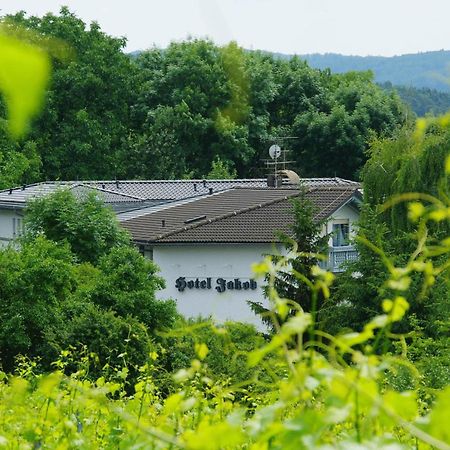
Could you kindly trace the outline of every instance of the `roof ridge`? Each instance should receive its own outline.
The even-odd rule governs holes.
[[[192,179],[160,180],[85,180],[80,182],[96,184],[97,183],[117,183],[115,182],[124,183],[128,183],[132,184],[137,183],[147,183],[151,184],[156,183],[193,183],[214,182],[229,183],[246,181],[251,182],[257,182],[266,181],[266,178],[241,178],[237,179]]]
[[[283,201],[287,200],[289,198],[294,197],[300,194],[300,190],[297,189],[296,192],[290,195],[268,201],[239,210],[220,215],[213,218],[200,221],[194,224],[182,227],[157,236],[156,240],[154,241],[158,241],[167,237],[171,236],[193,229],[212,223],[214,223],[224,219],[246,213],[253,210],[264,207]]]
[[[21,191],[24,185],[20,185],[11,188],[7,188],[0,190],[0,193],[5,192],[7,192],[11,190],[13,191],[17,189]],[[25,185],[25,188],[37,186],[39,185],[49,183],[45,181],[43,182],[37,182]]]
[[[129,198],[132,198],[138,200],[144,201],[148,200],[148,198],[144,198],[124,193],[111,190],[96,186],[92,186],[84,183],[85,182],[80,182],[79,184],[75,184],[70,188],[72,189],[76,187],[80,187],[81,186],[90,189],[108,193]]]
[[[331,201],[329,205],[332,205],[339,201],[347,192],[350,193],[351,191],[352,195],[359,190],[355,187],[351,188],[350,186],[346,187],[343,187],[346,189],[339,189],[337,190],[342,190],[342,193],[336,198],[332,201]],[[333,209],[330,215],[334,213],[344,202],[340,202],[337,207]],[[315,219],[320,215],[320,211],[319,213],[315,214],[313,218],[314,219]],[[314,190],[323,190],[325,189],[318,188]],[[338,188],[342,188],[341,186]],[[336,190],[338,189],[333,189]]]

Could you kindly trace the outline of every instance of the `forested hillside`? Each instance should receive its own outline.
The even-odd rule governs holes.
[[[395,90],[403,101],[411,107],[411,108],[418,117],[422,117],[426,115],[440,115],[445,113],[450,110],[450,93],[439,91],[435,89],[400,86],[394,86],[389,82],[385,82],[380,86],[387,91],[390,92]]]
[[[338,54],[317,54],[299,55],[301,59],[307,61],[310,66],[322,70],[329,69],[334,73],[346,73],[352,71],[371,71],[374,75],[374,80],[389,91],[396,90],[402,100],[409,105],[416,115],[420,117],[430,114],[437,115],[447,112],[450,108],[450,51],[442,51],[420,53],[389,57],[362,56],[350,56]],[[294,56],[277,53],[273,55],[283,60],[288,60]]]
[[[0,187],[48,179],[174,178],[207,176],[214,162],[239,177],[265,176],[266,172],[261,160],[267,157],[267,150],[277,137],[295,136],[290,142],[292,165],[302,176],[338,176],[355,179],[365,161],[369,141],[376,136],[390,136],[411,116],[395,93],[386,93],[375,84],[368,73],[335,74],[310,68],[305,62],[295,58],[287,62],[259,52],[246,53],[235,44],[220,48],[209,41],[195,40],[172,44],[165,50],[154,48],[131,59],[123,50],[126,41],[104,34],[96,23],[88,26],[64,7],[59,16],[29,17],[22,13],[4,18],[11,28],[20,26],[44,36],[53,62],[53,76],[46,97],[44,110],[25,139],[17,144],[6,135],[5,111],[1,110],[0,135],[2,157],[0,161]],[[62,40],[71,50],[70,58],[61,59],[57,47]],[[56,44],[47,44],[56,37]]]
[[[370,70],[374,73],[376,83],[390,82],[394,85],[421,88],[426,88],[449,92],[450,88],[449,80],[450,76],[450,51],[440,50],[414,54],[408,54],[390,57],[372,56],[351,56],[336,54],[321,54],[299,55],[302,59],[306,60],[312,67],[322,69],[329,68],[332,72],[343,73],[350,71],[363,71]],[[279,55],[278,57],[291,58],[287,55]]]

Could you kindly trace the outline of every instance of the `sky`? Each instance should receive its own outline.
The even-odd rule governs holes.
[[[378,55],[387,56],[445,49],[450,49],[450,0],[234,0],[19,0],[0,0],[0,16],[22,10],[34,15],[42,15],[48,12],[58,13],[61,5],[66,5],[86,22],[97,21],[105,32],[114,36],[126,36],[128,44],[125,51],[143,50],[154,46],[165,47],[172,41],[179,41],[191,37],[209,38],[219,45],[223,45],[234,39],[241,47],[291,54],[327,53],[331,52],[349,55]]]

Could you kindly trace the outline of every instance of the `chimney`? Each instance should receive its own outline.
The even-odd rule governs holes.
[[[276,188],[282,186],[282,177],[278,176],[279,175],[270,174],[267,178],[267,186],[269,187]]]

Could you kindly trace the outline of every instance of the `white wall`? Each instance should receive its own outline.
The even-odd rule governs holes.
[[[268,303],[263,294],[264,280],[257,280],[257,290],[227,290],[221,293],[215,289],[218,278],[223,278],[229,281],[239,278],[241,282],[247,281],[253,276],[251,268],[252,264],[261,260],[264,254],[280,253],[280,248],[270,244],[210,244],[186,245],[180,244],[162,245],[153,246],[153,260],[161,269],[160,275],[166,280],[166,289],[158,292],[157,297],[161,299],[171,298],[177,300],[178,311],[186,317],[211,316],[219,322],[231,320],[253,323],[262,329],[261,321],[251,310],[247,304],[247,300],[261,302],[267,307]],[[354,233],[354,222],[358,220],[359,214],[353,207],[346,205],[334,213],[327,224],[327,232],[331,233],[333,220],[349,219],[350,235]],[[211,289],[203,288],[186,288],[180,293],[176,286],[176,280],[180,277],[185,277],[185,281],[194,281],[198,278],[199,282],[211,277]],[[146,256],[150,256],[152,252],[148,252]],[[330,247],[333,241],[330,237]]]
[[[23,216],[20,211],[9,209],[0,209],[0,246],[5,246],[13,239],[18,235],[14,234],[13,221],[14,217],[16,220],[16,234],[18,231],[17,225],[18,225],[17,219],[23,220]]]
[[[230,290],[220,293],[216,290],[217,278],[223,278],[229,281],[239,278],[241,282],[248,282],[253,276],[251,268],[252,263],[261,261],[264,254],[274,253],[274,247],[269,244],[224,244],[183,245],[161,245],[153,247],[153,261],[162,269],[160,274],[166,281],[166,289],[157,293],[159,299],[172,298],[177,300],[178,309],[180,313],[187,317],[206,316],[210,315],[219,322],[231,320],[253,323],[261,328],[261,321],[250,309],[246,302],[248,300],[261,302],[267,306],[267,301],[264,297],[262,289],[265,280],[257,280],[257,288],[253,290]],[[175,285],[178,277],[186,277],[186,281],[191,280],[211,278],[211,289],[192,289],[186,288],[183,292],[179,292]]]

